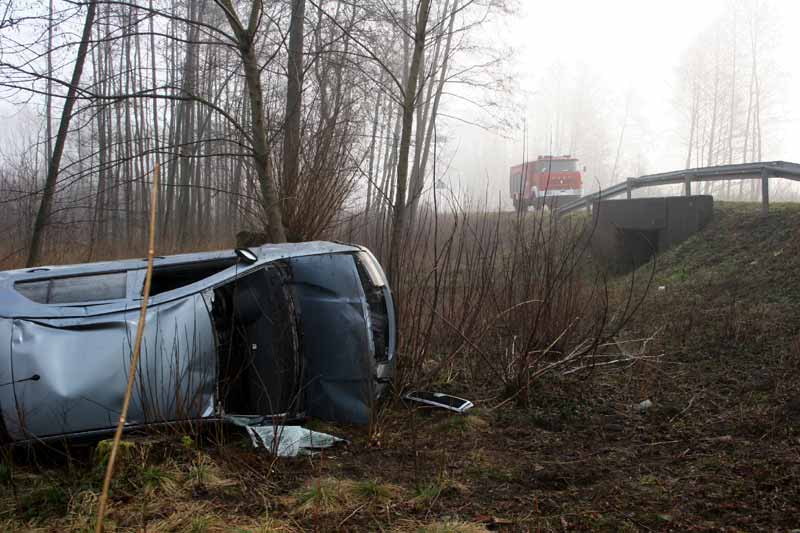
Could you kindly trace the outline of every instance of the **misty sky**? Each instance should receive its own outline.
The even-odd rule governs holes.
[[[647,124],[647,136],[637,140],[635,132],[629,132],[625,150],[642,150],[647,173],[684,167],[685,149],[680,142],[674,100],[677,72],[682,56],[699,34],[722,15],[727,0],[608,0],[602,1],[582,0],[535,1],[520,0],[520,16],[497,24],[499,28],[491,30],[508,42],[517,55],[516,71],[521,88],[533,88],[542,70],[555,63],[568,68],[581,64],[589,65],[594,73],[603,78],[601,82],[620,94],[630,91],[636,100],[641,121]],[[800,20],[800,0],[767,0],[778,24],[774,38],[777,43],[776,60],[780,74],[780,87],[774,88],[780,102],[780,121],[769,124],[777,139],[768,146],[763,158],[800,161],[800,63],[800,36],[796,30],[796,22]],[[462,126],[457,128],[448,178],[460,182],[472,192],[489,190],[493,197],[507,196],[507,167],[522,158],[522,132],[508,132],[515,139],[509,140],[472,128]],[[598,105],[623,107],[621,101],[612,99]],[[534,157],[545,150],[532,145],[529,153]],[[529,112],[528,121],[538,120]]]

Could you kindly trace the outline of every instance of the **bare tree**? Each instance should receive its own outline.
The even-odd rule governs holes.
[[[683,60],[676,101],[687,122],[686,167],[718,164],[722,162],[732,163],[737,160],[744,162],[760,160],[764,157],[765,134],[761,117],[766,107],[774,103],[765,97],[764,74],[770,71],[761,66],[770,61],[770,49],[764,35],[771,35],[771,17],[767,4],[756,0],[728,3],[726,11],[703,31],[687,50]],[[715,187],[732,197],[731,184],[721,186],[708,183],[704,186],[706,193],[714,192]],[[744,197],[744,182],[739,183],[739,199]],[[752,187],[748,195],[754,199],[758,192]],[[747,42],[749,46],[740,46],[739,42]],[[750,73],[742,76],[742,71]]]
[[[414,163],[410,182],[411,192],[409,204],[412,218],[413,219],[423,191],[425,180],[425,175],[430,154],[439,107],[447,78],[456,17],[459,12],[459,0],[453,0],[452,8],[448,10],[450,3],[446,0],[443,10],[445,20],[449,19],[446,34],[437,36],[432,65],[432,76],[434,72],[438,78],[434,84],[432,79],[428,84],[428,88],[424,112],[418,115],[417,138]],[[441,57],[441,66],[439,67],[440,54],[443,39],[445,41],[443,53]]]
[[[265,217],[267,234],[272,242],[285,242],[286,238],[283,222],[281,203],[278,197],[278,190],[271,159],[270,148],[265,119],[264,98],[261,80],[261,69],[256,52],[256,40],[258,27],[262,14],[262,0],[252,0],[247,27],[243,25],[231,0],[214,0],[223,10],[236,39],[236,43],[243,65],[250,107],[253,149],[253,156],[259,180],[262,207]]]
[[[305,7],[305,0],[293,0],[290,26],[289,47],[287,71],[286,114],[284,130],[284,146],[283,154],[284,174],[283,178],[284,190],[284,210],[289,213],[293,212],[297,193],[299,165],[299,157],[301,137],[301,113],[303,82],[303,47]]]
[[[397,166],[397,188],[395,192],[393,211],[393,222],[390,249],[390,276],[397,277],[400,264],[400,250],[404,235],[407,212],[407,206],[406,201],[409,155],[415,107],[418,93],[417,87],[425,44],[430,7],[430,0],[420,0],[417,6],[416,21],[414,36],[414,48],[403,96],[402,117],[402,125]]]
[[[96,10],[96,0],[90,0],[88,6],[84,23],[82,37],[78,49],[72,75],[61,116],[55,143],[48,167],[46,180],[41,202],[36,218],[26,265],[33,266],[38,262],[42,252],[42,239],[46,223],[50,214],[62,157],[76,99],[86,57]]]
[[[425,185],[434,138],[434,128],[452,80],[469,78],[471,84],[480,68],[456,62],[475,50],[465,37],[499,3],[495,0],[402,1],[312,4],[315,17],[305,18],[305,0],[280,3],[218,1],[202,2],[96,0],[96,20],[85,62],[92,79],[81,84],[75,96],[73,117],[52,196],[46,231],[55,242],[70,238],[82,260],[135,252],[124,245],[144,233],[147,207],[147,170],[160,162],[164,178],[159,189],[160,247],[175,250],[225,241],[243,226],[264,226],[272,241],[321,238],[349,219],[351,208],[363,206],[359,184],[366,182],[369,210],[375,213],[388,250],[399,242],[391,238],[397,213],[415,212]],[[30,19],[4,15],[4,24],[52,26],[53,33],[19,32],[31,36],[31,42],[6,43],[0,67],[0,90],[23,105],[47,106],[63,97],[70,84],[62,81],[61,54],[80,43],[67,28],[77,27],[86,5],[64,0],[53,0],[40,6],[30,5]],[[426,22],[418,39],[415,30],[421,19],[420,3],[425,5]],[[400,214],[398,228],[409,224],[409,215]],[[36,148],[46,145],[46,131]]]

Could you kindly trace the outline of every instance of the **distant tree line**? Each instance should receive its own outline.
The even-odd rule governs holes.
[[[686,168],[750,162],[763,160],[769,140],[768,125],[774,122],[778,102],[776,90],[778,72],[773,58],[776,45],[776,22],[769,3],[763,0],[729,1],[722,15],[714,21],[699,35],[685,52],[680,68],[675,101],[682,121]],[[730,182],[715,185],[717,194],[721,193],[732,199],[758,199],[758,183],[741,181],[735,185]],[[710,193],[713,185],[706,182],[703,192]]]

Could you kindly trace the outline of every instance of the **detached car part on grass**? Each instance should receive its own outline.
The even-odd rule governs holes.
[[[422,405],[451,411],[462,414],[471,409],[475,405],[471,401],[444,393],[423,391],[414,391],[404,395],[403,399],[408,401],[417,403]]]
[[[242,251],[228,251],[157,257],[136,384],[126,424],[130,427],[185,420],[222,419],[227,415],[292,417],[303,414],[331,421],[367,424],[373,406],[395,373],[396,310],[381,266],[366,248],[327,242],[269,245]],[[0,441],[16,442],[108,432],[115,426],[122,403],[141,302],[146,266],[143,260],[118,261],[0,272]]]

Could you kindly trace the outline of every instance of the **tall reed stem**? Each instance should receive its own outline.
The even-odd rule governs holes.
[[[131,359],[126,390],[109,457],[98,508],[95,533],[103,533],[105,515],[107,507],[109,491],[122,434],[124,428],[132,394],[133,386],[140,356],[151,284],[155,251],[155,242],[158,192],[159,186],[160,167],[157,163],[154,169],[151,196],[149,230],[149,240],[147,254],[147,267],[142,302],[136,334],[135,342]]]

